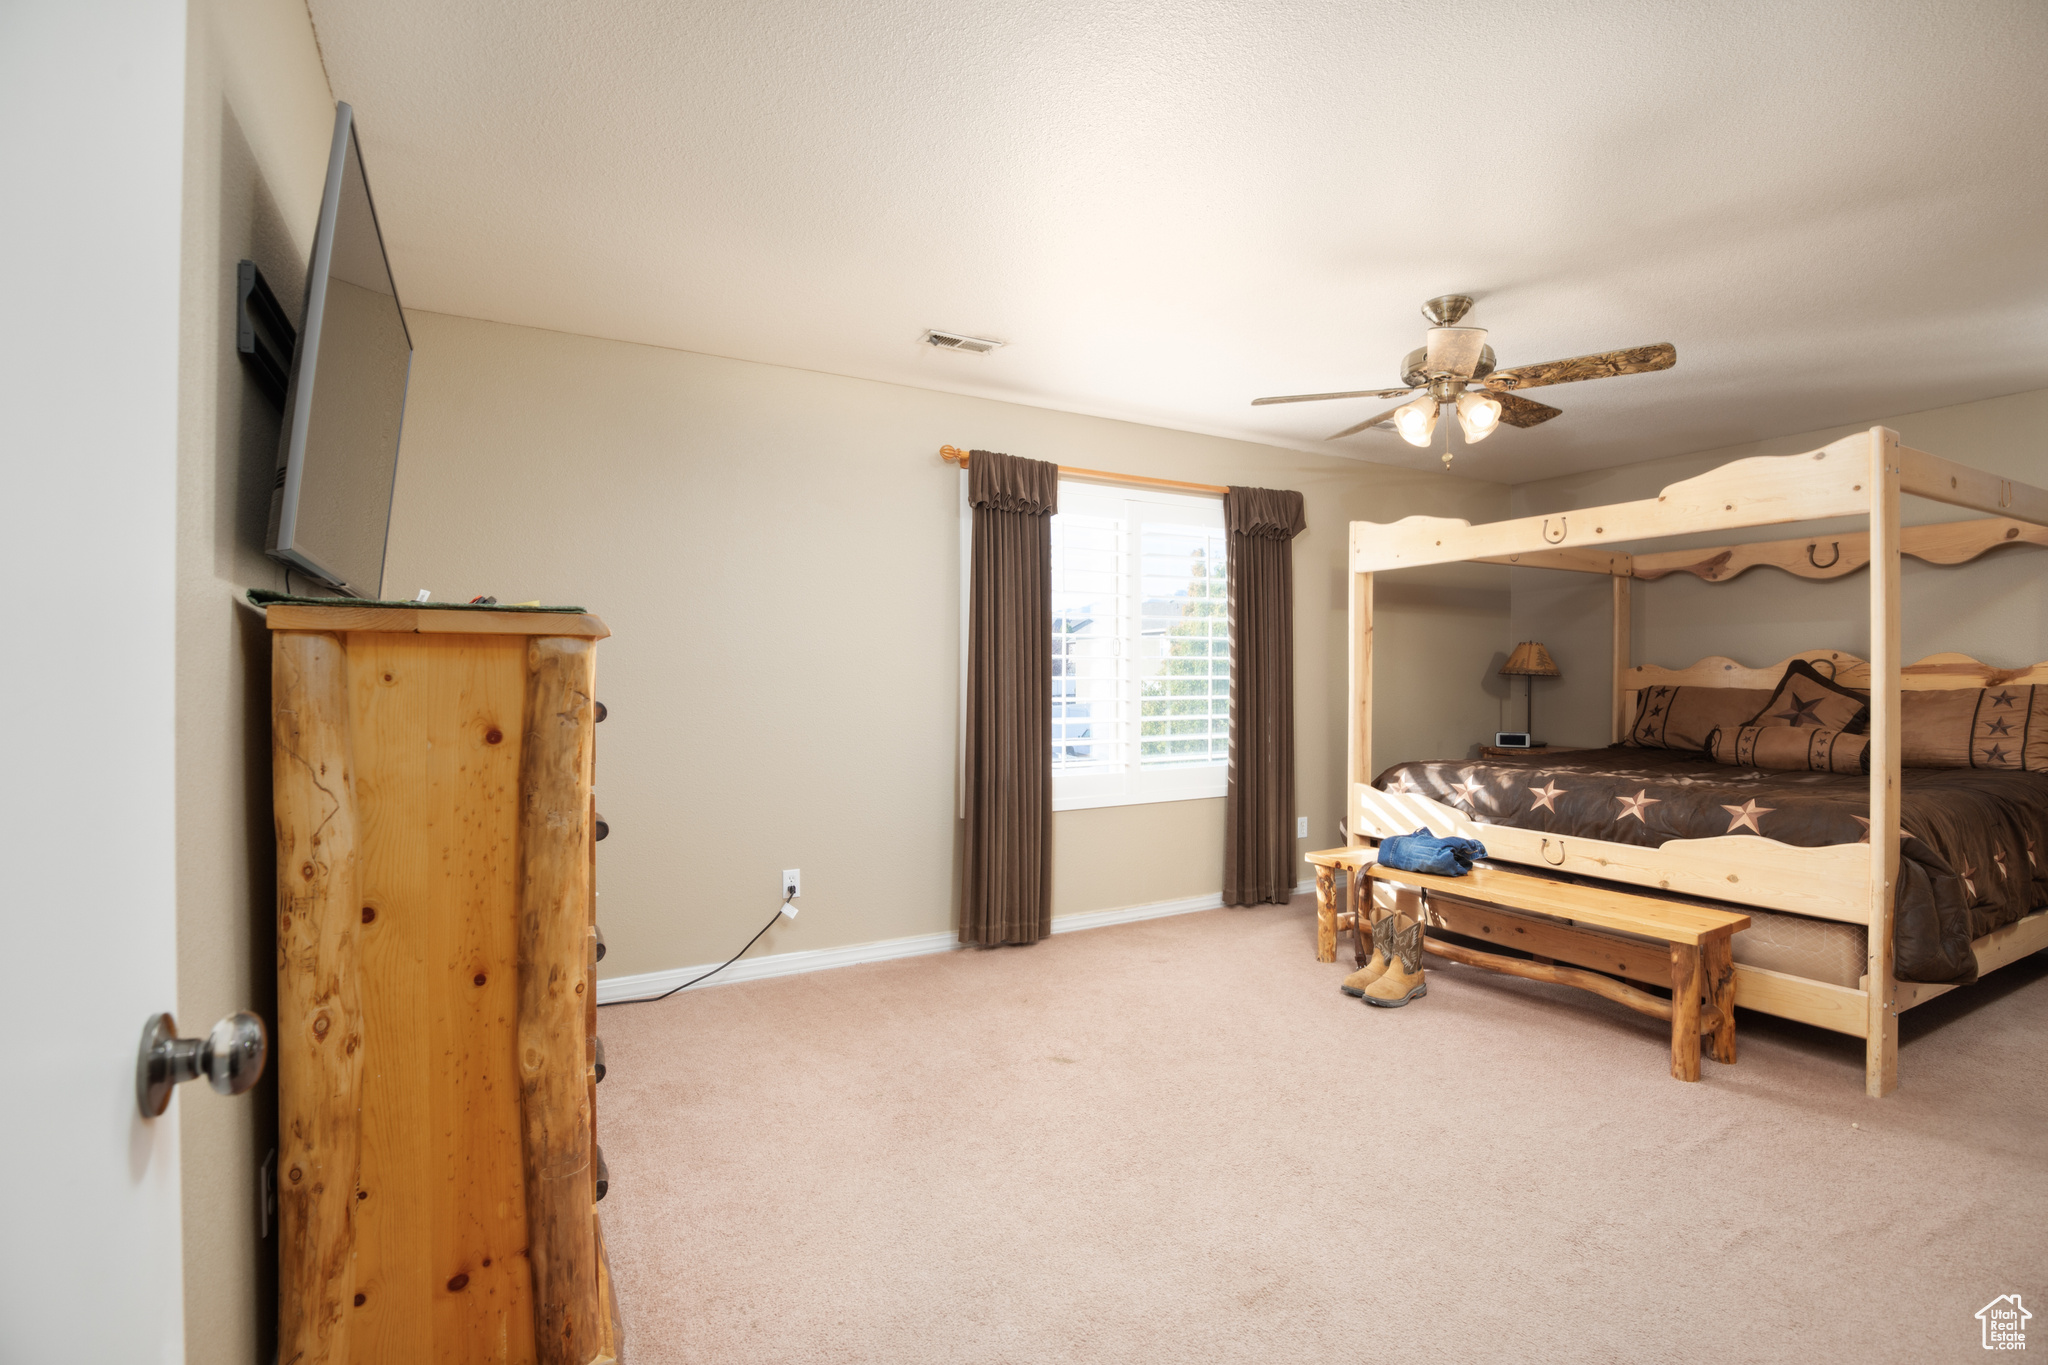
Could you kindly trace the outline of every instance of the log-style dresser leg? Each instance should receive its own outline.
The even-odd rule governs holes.
[[[329,1365],[349,1361],[361,1151],[360,1112],[364,1067],[359,925],[368,915],[359,897],[358,830],[348,691],[348,653],[339,634],[282,631],[274,637],[272,659],[273,769],[278,895],[277,1067],[279,1079],[280,1359]]]
[[[1699,1081],[1701,1068],[1700,1005],[1703,986],[1700,948],[1688,944],[1672,943],[1670,947],[1672,1003],[1671,1030],[1671,1076],[1682,1081]]]
[[[581,638],[537,637],[529,642],[525,732],[521,771],[518,1041],[529,1254],[534,1281],[534,1331],[537,1365],[588,1365],[597,1351],[599,1319],[592,1175],[592,1118],[585,1027],[588,989],[586,954],[595,954],[589,934],[591,805],[588,795],[594,724],[592,643]]]

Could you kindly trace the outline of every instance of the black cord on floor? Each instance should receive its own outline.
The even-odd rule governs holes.
[[[665,999],[706,979],[734,963],[752,947],[783,914],[793,897],[786,898],[775,914],[739,952],[725,962],[693,979],[659,995],[604,1003],[608,1004],[649,1003]]]

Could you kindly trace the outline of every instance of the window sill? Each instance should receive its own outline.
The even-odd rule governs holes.
[[[1183,791],[1153,795],[1128,795],[1055,797],[1052,804],[1054,812],[1119,806],[1222,799],[1227,796],[1227,785],[1219,784],[1212,790]]]

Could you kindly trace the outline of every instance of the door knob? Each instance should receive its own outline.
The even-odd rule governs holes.
[[[174,1017],[166,1012],[152,1017],[146,1024],[139,1049],[136,1076],[136,1099],[143,1118],[154,1118],[164,1113],[174,1086],[204,1075],[215,1092],[227,1095],[245,1094],[263,1075],[267,1059],[267,1032],[260,1018],[246,1011],[222,1018],[204,1038],[178,1038]]]

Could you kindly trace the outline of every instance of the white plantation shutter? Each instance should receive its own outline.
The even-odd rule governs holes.
[[[1140,573],[1139,763],[1148,770],[1227,764],[1229,737],[1229,643],[1227,627],[1226,535],[1219,518],[1214,526],[1151,519],[1155,509],[1143,508],[1146,518],[1139,523]]]
[[[1126,758],[1129,681],[1125,660],[1123,617],[1133,573],[1126,529],[1120,517],[1064,511],[1052,520],[1053,766],[1056,780],[1063,773],[1117,771]]]
[[[1223,796],[1227,778],[1230,662],[1226,600],[1226,541],[1220,500],[1121,490],[1063,481],[1052,533],[1053,772],[1055,809]]]

